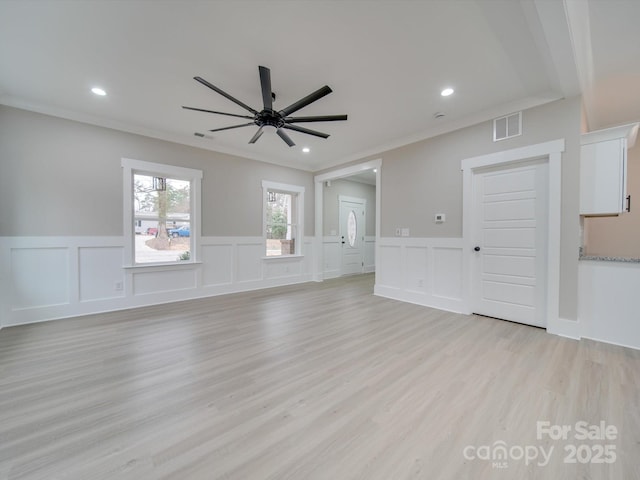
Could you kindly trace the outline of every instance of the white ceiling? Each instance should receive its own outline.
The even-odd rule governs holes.
[[[314,171],[532,106],[583,92],[591,129],[637,120],[640,116],[640,28],[640,0],[551,0],[273,1],[269,0],[167,1],[56,1],[0,0],[0,103],[242,156]],[[290,148],[277,137],[264,135],[254,146],[247,143],[258,128],[253,126],[211,134],[212,138],[195,138],[194,133],[245,122],[244,120],[181,109],[185,105],[245,115],[240,107],[193,80],[194,75],[202,77],[252,107],[261,110],[258,65],[269,66],[278,110],[328,83],[333,93],[295,113],[299,115],[349,114],[349,121],[302,125],[331,134],[326,140],[294,132],[290,134],[297,146]],[[109,92],[106,97],[94,97],[89,88],[99,85]],[[439,93],[446,86],[454,87],[455,94],[444,99]],[[308,155],[301,152],[303,145],[312,148]],[[435,112],[446,113],[442,119],[434,119]]]

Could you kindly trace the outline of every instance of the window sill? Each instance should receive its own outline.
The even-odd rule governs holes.
[[[299,260],[304,258],[304,255],[300,254],[294,254],[296,255],[292,255],[270,256],[264,256],[263,255],[262,260],[272,261],[270,260]]]
[[[193,262],[170,263],[152,263],[146,264],[126,265],[122,267],[126,270],[134,270],[142,272],[147,271],[161,271],[166,270],[185,269],[194,268],[202,265],[202,261],[191,261]]]

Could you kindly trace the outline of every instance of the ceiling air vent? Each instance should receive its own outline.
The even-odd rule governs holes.
[[[494,119],[493,126],[493,141],[498,141],[517,136],[522,135],[522,111]]]

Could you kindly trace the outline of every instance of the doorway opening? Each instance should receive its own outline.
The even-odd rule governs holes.
[[[376,247],[379,236],[379,221],[381,160],[379,159],[328,172],[315,177],[315,246],[318,253],[314,279],[320,281],[331,278],[375,272]]]

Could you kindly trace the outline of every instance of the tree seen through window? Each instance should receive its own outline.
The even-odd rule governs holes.
[[[134,206],[134,228],[137,235],[135,249],[135,263],[174,262],[180,260],[188,260],[190,256],[190,226],[191,222],[190,213],[191,206],[190,189],[190,181],[171,178],[162,179],[151,175],[135,173],[133,180]]]

